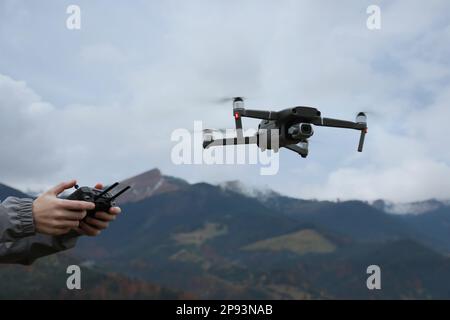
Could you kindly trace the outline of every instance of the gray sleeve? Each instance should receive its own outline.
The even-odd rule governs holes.
[[[33,199],[21,199],[13,197],[9,197],[4,202],[0,204],[0,243],[13,241],[30,236],[35,234],[35,229],[32,212]]]
[[[10,242],[0,243],[0,263],[9,263],[29,265],[39,258],[45,256],[69,249],[75,246],[77,240],[79,235],[74,231],[70,231],[68,234],[60,236],[50,236],[39,234],[15,241],[16,242]]]
[[[11,197],[0,204],[0,263],[9,263],[30,264],[35,260],[40,257],[48,255],[61,251],[69,249],[75,246],[78,235],[74,230],[65,235],[59,236],[49,236],[40,234],[36,234],[32,211],[33,199],[22,199]]]

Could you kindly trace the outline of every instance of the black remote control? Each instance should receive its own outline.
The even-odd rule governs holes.
[[[111,207],[115,206],[114,200],[127,191],[132,187],[128,186],[117,193],[113,195],[109,192],[120,184],[117,182],[105,189],[99,189],[87,187],[78,187],[78,185],[75,186],[76,190],[72,194],[67,197],[68,200],[75,200],[93,202],[95,205],[95,209],[88,211],[86,217],[95,217],[95,212],[104,212],[108,213]]]

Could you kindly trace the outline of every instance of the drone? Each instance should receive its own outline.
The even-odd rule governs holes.
[[[212,134],[215,130],[211,129],[204,130],[204,134],[203,149],[217,146],[238,145],[245,145],[256,144],[262,151],[271,150],[278,152],[278,149],[283,147],[297,153],[303,158],[307,158],[309,145],[308,139],[312,137],[314,133],[314,126],[352,129],[360,131],[360,137],[357,151],[362,153],[365,137],[368,129],[367,124],[367,115],[363,112],[358,112],[355,122],[323,117],[318,109],[304,106],[299,106],[278,111],[251,110],[244,107],[244,100],[241,96],[232,98],[233,104],[233,116],[235,120],[236,130],[236,137],[218,139],[214,139]],[[263,120],[259,124],[257,133],[252,136],[243,136],[242,118],[245,117]],[[271,142],[271,135],[266,133],[272,130],[278,130],[278,143]]]

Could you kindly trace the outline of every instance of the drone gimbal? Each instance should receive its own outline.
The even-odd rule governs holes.
[[[358,152],[362,152],[364,143],[365,136],[367,132],[367,119],[366,114],[362,112],[358,113],[355,122],[321,117],[321,112],[315,108],[300,106],[277,111],[250,110],[244,108],[244,99],[236,96],[233,100],[233,115],[235,119],[236,129],[236,137],[220,139],[213,139],[212,135],[208,135],[204,137],[203,147],[206,148],[217,146],[251,144],[256,144],[264,151],[267,149],[273,149],[276,153],[280,147],[284,147],[297,153],[306,159],[308,153],[308,139],[314,134],[313,125],[318,126],[353,129],[361,131],[358,148]],[[262,120],[258,127],[258,132],[253,136],[244,136],[242,126],[242,117],[254,118]],[[276,130],[278,134],[278,143],[274,143],[270,138],[271,134],[266,133],[272,130]]]

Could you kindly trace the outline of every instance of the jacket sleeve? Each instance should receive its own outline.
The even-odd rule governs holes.
[[[0,204],[0,263],[6,263],[31,264],[38,258],[71,248],[75,246],[78,236],[77,232],[73,231],[61,236],[49,236],[40,234],[36,234],[32,212],[33,199],[22,199],[11,197]]]
[[[0,203],[0,243],[15,241],[35,234],[35,229],[32,212],[33,199],[21,199],[13,197],[9,197],[2,203]]]

